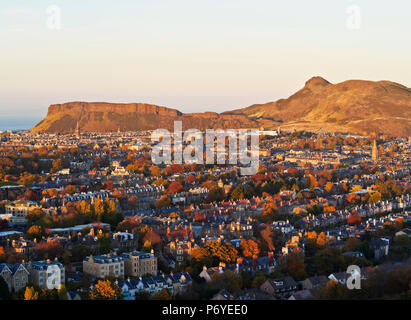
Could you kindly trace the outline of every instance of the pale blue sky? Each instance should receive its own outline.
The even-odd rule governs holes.
[[[411,87],[411,0],[380,1],[376,0],[291,0],[287,1],[243,0],[137,0],[133,1],[119,0],[46,1],[0,0],[0,55],[1,61],[0,84],[0,116],[22,116],[39,119],[45,115],[49,104],[78,100],[86,101],[145,102],[174,107],[184,112],[196,112],[210,110],[219,112],[287,97],[303,86],[310,77],[319,75],[334,83],[350,79],[391,80]],[[57,4],[61,9],[61,30],[51,30],[46,27],[46,7]],[[345,24],[348,17],[346,10],[349,5],[358,5],[361,10],[361,29],[349,30]]]

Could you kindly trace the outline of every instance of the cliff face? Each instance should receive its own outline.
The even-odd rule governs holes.
[[[137,103],[122,104],[118,103],[94,102],[90,103],[86,102],[68,102],[70,103],[58,104],[50,105],[47,116],[52,116],[59,113],[76,114],[81,115],[85,113],[102,112],[109,112],[119,114],[135,113],[144,114],[148,114],[164,116],[178,116],[183,114],[177,110],[160,106],[152,105],[151,104]]]
[[[70,102],[68,103],[51,105],[48,110],[47,116],[31,130],[35,132],[60,133],[70,133],[74,132],[78,122],[82,132],[111,132],[120,129],[121,131],[144,130],[151,130],[162,128],[173,130],[174,125],[174,121],[182,121],[184,130],[191,128],[195,128],[203,130],[210,128],[258,128],[258,122],[250,119],[244,115],[223,115],[212,112],[185,114],[175,109],[154,105],[139,103],[122,104],[116,103],[94,102]]]
[[[51,105],[45,118],[31,130],[35,132],[64,133],[73,133],[78,121],[83,132],[107,132],[114,131],[151,130],[162,128],[173,130],[174,120],[183,121],[183,129],[194,128],[202,130],[213,128],[258,128],[262,126],[269,128],[275,128],[280,125],[284,129],[296,129],[338,131],[366,134],[373,132],[397,136],[411,136],[411,89],[397,83],[386,81],[375,82],[371,81],[353,80],[333,84],[320,77],[314,77],[305,83],[304,87],[288,98],[219,114],[214,112],[184,114],[178,110],[165,107],[141,103],[132,103],[126,104],[98,102],[73,102]]]
[[[399,84],[388,81],[372,82],[374,81],[352,80],[336,84],[332,84],[321,77],[315,77],[306,82],[303,88],[288,98],[264,104],[255,105],[245,108],[232,111],[230,113],[247,115],[248,117],[275,121],[281,123],[282,128],[311,129],[324,129],[330,131],[349,131],[362,134],[373,132],[381,132],[388,135],[405,136],[411,136],[411,89]]]

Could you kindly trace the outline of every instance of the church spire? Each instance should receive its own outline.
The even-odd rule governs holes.
[[[378,159],[378,151],[377,146],[375,138],[373,142],[372,153],[372,161],[377,161]]]
[[[81,133],[80,128],[79,121],[77,121],[75,132],[77,138],[80,138]]]

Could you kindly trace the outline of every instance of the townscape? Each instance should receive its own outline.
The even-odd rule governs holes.
[[[259,170],[255,175],[241,176],[237,165],[180,164],[154,165],[151,160],[152,144],[149,131],[92,133],[84,131],[77,125],[75,132],[68,134],[33,133],[28,131],[5,131],[1,133],[0,156],[0,293],[2,299],[27,300],[97,300],[101,299],[136,300],[158,299],[247,300],[358,299],[411,298],[411,189],[410,180],[411,156],[410,139],[388,137],[381,135],[357,136],[346,133],[270,130],[260,129]],[[346,285],[350,264],[361,268],[361,290],[349,290]]]

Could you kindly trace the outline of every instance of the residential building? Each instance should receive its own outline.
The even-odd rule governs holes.
[[[60,288],[60,286],[65,284],[65,270],[64,265],[56,260],[53,261],[48,259],[46,260],[30,262],[27,264],[27,268],[30,274],[30,281],[38,286],[43,289],[56,289]]]
[[[103,279],[109,276],[113,276],[116,278],[124,278],[124,258],[121,256],[119,256],[115,253],[107,253],[109,254],[99,255],[95,256],[91,255],[87,257],[83,260],[83,272],[96,278]]]
[[[25,287],[29,280],[29,272],[22,263],[14,264],[6,264],[2,263],[4,264],[0,264],[0,274],[8,285],[10,291],[18,292]]]
[[[261,285],[260,289],[264,292],[270,294],[274,296],[286,297],[291,295],[297,291],[297,284],[293,278],[288,276],[286,277],[275,279],[270,279],[266,281]]]
[[[157,257],[155,257],[153,253],[149,253],[138,251],[134,251],[129,253],[123,253],[121,256],[124,261],[124,268],[126,276],[137,277],[142,277],[148,275],[153,275],[151,276],[157,275],[157,266],[158,264]]]

